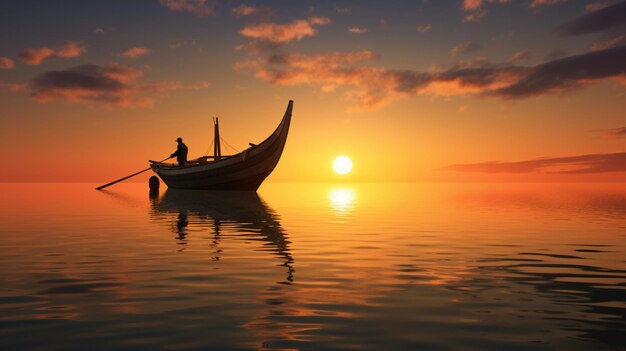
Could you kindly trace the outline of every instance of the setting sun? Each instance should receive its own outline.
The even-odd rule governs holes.
[[[338,156],[333,162],[333,169],[337,174],[344,175],[350,172],[352,168],[352,162],[350,158],[346,156]]]

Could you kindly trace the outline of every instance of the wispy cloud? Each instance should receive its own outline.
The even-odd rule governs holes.
[[[317,35],[317,30],[313,27],[330,24],[330,19],[325,17],[312,17],[308,19],[297,20],[287,24],[280,24],[268,22],[247,26],[240,30],[240,34],[246,37],[257,40],[266,41],[272,43],[287,43],[296,40],[300,40],[306,37]]]
[[[489,12],[485,5],[504,4],[511,3],[513,0],[464,0],[463,3],[464,16],[463,21],[466,22],[476,22],[480,20],[486,16]],[[568,0],[530,0],[529,3],[529,8],[536,9],[548,5],[553,5],[559,3],[565,2]]]
[[[509,60],[511,62],[516,62],[521,61],[528,60],[532,57],[531,56],[530,52],[526,51],[518,51],[513,54]]]
[[[28,86],[27,84],[19,83],[14,83],[4,82],[0,80],[0,89],[6,89],[12,92],[18,92],[26,90]]]
[[[599,10],[609,6],[615,3],[615,0],[603,0],[605,1],[601,1],[591,2],[586,5],[585,8],[586,11],[591,12]]]
[[[167,8],[172,11],[184,12],[188,12],[193,13],[200,17],[205,16],[211,16],[215,15],[215,10],[213,4],[207,4],[207,0],[161,0],[161,5]]]
[[[430,71],[395,70],[372,66],[379,56],[370,51],[308,55],[300,54],[275,53],[267,57],[262,57],[240,61],[234,66],[240,70],[251,70],[255,72],[256,77],[275,85],[296,85],[305,84],[318,86],[324,91],[332,91],[341,86],[349,87],[346,96],[358,101],[360,108],[368,109],[377,108],[402,98],[414,95],[433,95],[437,96],[468,95],[491,96],[507,99],[518,99],[541,95],[575,90],[603,79],[620,77],[626,74],[626,47],[619,47],[558,59],[535,66],[518,66],[510,62],[495,64],[480,62],[472,64],[456,65],[446,70]]]
[[[30,48],[25,51],[18,54],[18,56],[25,64],[32,65],[39,65],[46,59],[54,55],[54,50],[47,47],[43,47],[39,49]]]
[[[357,101],[356,109],[374,109],[411,96],[421,95],[440,96],[469,95],[507,99],[522,99],[549,94],[573,91],[605,79],[615,79],[626,83],[626,46],[619,46],[555,59],[533,66],[520,66],[519,62],[531,58],[527,51],[516,52],[508,61],[493,63],[481,58],[468,62],[461,61],[448,68],[433,68],[426,70],[400,70],[374,65],[380,56],[368,50],[311,54],[289,53],[285,44],[316,35],[318,31],[312,26],[328,24],[330,20],[326,18],[311,18],[307,20],[299,20],[286,24],[264,23],[243,28],[239,33],[253,40],[239,48],[246,48],[251,57],[240,60],[234,64],[235,70],[253,72],[256,77],[276,86],[293,85],[311,85],[325,92],[336,91],[339,87],[346,98]],[[474,42],[464,42],[451,49],[451,55],[456,56],[481,50],[481,46]],[[553,54],[566,55],[565,51]]]
[[[63,46],[56,50],[47,47],[43,47],[38,49],[30,48],[25,51],[18,54],[18,56],[25,64],[32,65],[39,65],[48,58],[52,57],[71,58],[81,56],[86,50],[85,46],[77,42],[69,41]]]
[[[606,136],[611,137],[615,137],[622,138],[622,137],[626,138],[626,127],[621,127],[623,128],[614,128],[610,129],[596,130],[596,132],[599,132]]]
[[[484,8],[485,3],[492,4],[503,4],[508,3],[512,0],[463,0],[463,8],[465,12],[464,19],[465,22],[475,22],[480,20],[488,14],[488,10]]]
[[[626,34],[622,34],[617,36],[595,42],[593,43],[591,48],[593,51],[602,50],[620,45],[621,44],[626,40]]]
[[[417,31],[421,33],[423,33],[431,31],[432,27],[430,24],[425,24],[423,25],[418,25],[416,28]]]
[[[132,106],[148,107],[154,103],[154,98],[147,93],[186,89],[194,89],[206,87],[208,83],[204,82],[190,86],[185,85],[179,82],[158,82],[150,84],[139,84],[138,79],[143,76],[143,72],[127,67],[119,65],[104,66],[92,65],[81,65],[66,70],[48,71],[37,75],[29,84],[31,96],[37,100],[42,102],[54,100],[60,100],[72,102],[96,102],[123,107]]]
[[[363,34],[368,32],[368,29],[363,27],[350,27],[349,29],[348,27],[348,32],[354,33],[357,34]]]
[[[553,5],[559,3],[565,2],[568,0],[533,0],[530,4],[531,9],[532,8],[535,8],[548,5]]]
[[[0,57],[0,69],[10,69],[14,68],[15,64],[13,60],[9,58],[5,57]]]
[[[232,9],[231,11],[234,15],[241,16],[250,16],[255,14],[258,12],[258,8],[254,6],[250,6],[243,4],[241,4],[241,5]]]
[[[150,53],[151,49],[144,47],[133,47],[126,50],[119,55],[129,58],[135,58],[139,57],[144,56]]]
[[[460,54],[471,52],[475,52],[481,50],[481,45],[477,43],[473,42],[465,42],[459,44],[453,48],[451,49],[451,53],[454,57]]]
[[[82,44],[75,42],[69,41],[62,47],[54,52],[55,56],[65,58],[71,58],[80,56],[87,50]]]
[[[593,154],[565,157],[550,157],[530,160],[511,162],[502,162],[498,161],[467,164],[458,164],[445,167],[449,170],[464,172],[495,173],[536,173],[559,174],[586,174],[597,173],[620,172],[626,171],[626,152],[620,153]]]
[[[238,17],[256,17],[261,18],[266,20],[270,18],[274,11],[270,7],[257,5],[258,6],[252,6],[243,4],[231,9],[231,13]]]

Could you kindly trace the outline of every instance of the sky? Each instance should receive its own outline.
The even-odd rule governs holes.
[[[229,145],[222,145],[222,153],[234,153],[265,139],[278,125],[289,100],[295,100],[292,124],[283,157],[268,181],[286,182],[347,181],[361,182],[570,181],[626,181],[626,1],[599,0],[313,1],[159,0],[131,1],[23,1],[0,1],[0,154],[3,160],[0,182],[106,182],[148,167],[147,159],[161,160],[176,150],[175,138],[182,137],[189,148],[190,159],[212,153],[212,116],[220,117],[220,134]],[[343,176],[332,173],[332,160],[346,154],[353,162],[353,171]]]

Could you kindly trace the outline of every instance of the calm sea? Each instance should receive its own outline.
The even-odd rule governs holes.
[[[164,190],[150,197],[146,184],[119,184],[106,191],[93,191],[95,184],[0,184],[0,350],[492,350],[626,350],[626,184],[264,184],[256,194]]]

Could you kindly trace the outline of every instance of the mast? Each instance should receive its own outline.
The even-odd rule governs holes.
[[[214,160],[219,160],[221,157],[221,148],[219,132],[219,124],[218,117],[214,117]]]

